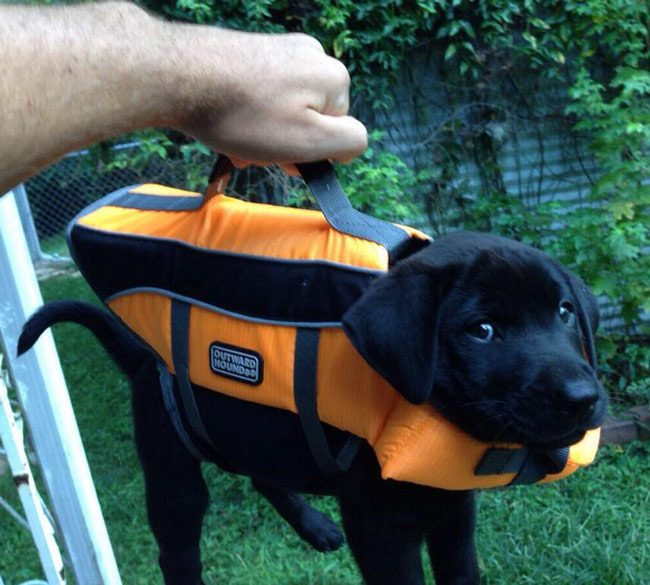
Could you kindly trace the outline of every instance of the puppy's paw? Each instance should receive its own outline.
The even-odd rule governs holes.
[[[295,528],[300,537],[318,551],[323,552],[331,552],[340,548],[344,541],[343,534],[339,527],[330,517],[311,507],[306,507],[302,512],[298,525]]]

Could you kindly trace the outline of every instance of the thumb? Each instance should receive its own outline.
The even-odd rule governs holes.
[[[364,152],[368,144],[368,135],[366,127],[358,120],[350,116],[331,116],[320,114],[315,114],[319,117],[318,122],[322,138],[319,146],[321,151],[321,159],[328,158],[339,162],[348,163]],[[313,160],[318,159],[314,155]]]

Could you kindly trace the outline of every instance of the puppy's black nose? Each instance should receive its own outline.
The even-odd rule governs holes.
[[[560,414],[569,419],[577,421],[585,420],[593,416],[600,396],[597,385],[589,380],[578,379],[571,381],[565,383],[562,388],[556,391],[553,396],[554,405]]]

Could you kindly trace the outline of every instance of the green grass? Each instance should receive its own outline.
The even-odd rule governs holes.
[[[63,232],[44,238],[41,243],[41,250],[46,254],[52,254],[67,257],[70,255],[64,232]]]
[[[640,443],[627,446],[602,449],[594,465],[557,484],[511,488],[480,493],[479,501],[478,544],[485,585],[641,585],[650,584],[650,446]],[[128,385],[90,334],[78,326],[63,324],[55,328],[55,335],[75,411],[114,548],[124,585],[156,585],[162,582],[156,563],[156,548],[147,526],[143,502],[143,482],[133,447]],[[206,585],[362,585],[348,548],[329,554],[318,554],[302,543],[262,499],[252,491],[246,479],[218,472],[214,467],[206,467],[205,473],[211,494],[211,506],[204,523],[203,552]],[[39,564],[28,535],[7,515],[0,511],[0,572],[7,585],[14,585],[40,574]],[[94,299],[80,277],[55,278],[42,284],[45,299],[72,297]],[[327,498],[311,499],[318,507],[337,516],[335,501]],[[0,477],[0,496],[14,496],[8,477]]]

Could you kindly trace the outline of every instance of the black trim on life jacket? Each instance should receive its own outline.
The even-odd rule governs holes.
[[[294,397],[301,424],[310,449],[316,462],[325,475],[333,475],[349,468],[357,454],[362,442],[361,438],[350,434],[336,458],[332,455],[318,414],[317,403],[317,373],[318,351],[320,331],[315,329],[298,328],[296,332],[294,367]]]
[[[356,269],[331,263],[281,260],[207,250],[174,241],[111,233],[76,225],[70,232],[71,247],[75,250],[75,259],[78,267],[103,301],[124,291],[139,288],[154,288],[248,317],[298,324],[304,323],[330,325],[340,323],[343,314],[365,291],[371,282],[383,273],[366,269]]]

